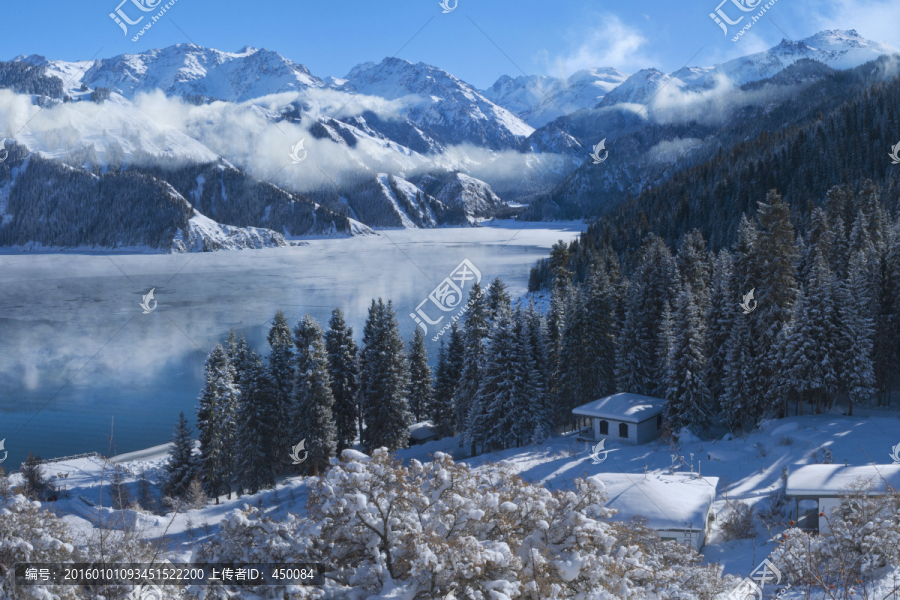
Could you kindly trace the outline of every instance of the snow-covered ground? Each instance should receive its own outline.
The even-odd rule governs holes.
[[[680,443],[676,451],[658,440],[644,445],[628,445],[610,441],[606,449],[615,449],[602,464],[594,464],[589,457],[590,445],[571,434],[551,438],[545,444],[506,450],[466,459],[458,438],[447,438],[396,452],[400,459],[428,461],[436,451],[451,454],[475,468],[502,461],[528,482],[539,483],[552,490],[573,489],[573,479],[609,473],[642,475],[668,473],[676,453],[705,477],[719,478],[713,510],[717,515],[702,552],[708,562],[722,564],[725,573],[745,578],[777,546],[772,538],[780,534],[783,528],[770,531],[758,524],[755,538],[724,542],[718,524],[728,511],[728,503],[740,500],[761,509],[781,484],[782,467],[821,463],[828,447],[836,464],[862,465],[890,463],[891,448],[899,442],[898,411],[856,409],[853,417],[843,416],[838,409],[828,414],[800,416],[765,422],[758,429],[744,437]],[[109,477],[116,464],[128,470],[127,484],[137,493],[137,479],[142,471],[153,482],[165,464],[169,445],[162,445],[121,455],[106,462],[98,458],[84,458],[46,465],[43,472],[57,485],[65,486],[69,497],[46,505],[61,515],[70,526],[82,532],[92,529],[101,517],[109,523],[136,523],[153,539],[165,538],[172,549],[172,559],[190,561],[194,549],[217,531],[218,525],[229,512],[248,504],[261,507],[275,518],[305,511],[308,480],[298,476],[281,477],[275,489],[231,499],[221,496],[219,504],[174,515],[157,516],[126,511],[110,511]],[[690,468],[683,467],[675,471],[690,472]]]

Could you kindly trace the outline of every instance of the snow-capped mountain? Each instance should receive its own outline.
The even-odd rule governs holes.
[[[533,127],[538,128],[559,117],[583,108],[593,107],[607,94],[627,79],[628,75],[610,67],[581,70],[566,78],[558,78],[540,75],[514,78],[503,75],[489,88],[480,93],[493,102],[511,111]]]
[[[683,84],[679,80],[656,69],[651,68],[641,70],[629,77],[620,85],[610,92],[599,102],[597,106],[612,106],[619,103],[646,104],[662,87],[674,84],[682,88]]]
[[[96,60],[75,82],[92,87],[106,87],[130,99],[137,93],[160,89],[167,95],[184,96],[193,95],[235,102],[240,102],[270,94],[325,87],[326,83],[311,74],[306,67],[269,50],[246,47],[234,53],[224,52],[191,44],[178,44],[166,48]],[[71,68],[55,60],[47,69],[66,70]]]
[[[517,148],[534,129],[511,112],[487,99],[472,86],[443,70],[423,63],[416,64],[397,58],[387,58],[378,64],[370,62],[355,66],[346,77],[345,90],[401,102],[403,115],[428,135],[446,144],[468,143],[491,149]]]
[[[890,45],[865,39],[858,34],[856,30],[825,30],[805,39],[794,42],[784,39],[780,44],[768,50],[736,59],[711,67],[704,68],[688,67],[671,74],[691,87],[713,87],[717,78],[725,77],[736,86],[771,77],[800,59],[807,58],[820,62],[834,69],[849,69],[874,59],[881,55],[898,53],[898,50]]]

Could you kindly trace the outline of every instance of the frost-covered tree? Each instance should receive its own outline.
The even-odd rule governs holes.
[[[240,425],[237,430],[236,473],[236,482],[239,490],[246,490],[253,495],[260,490],[273,487],[275,483],[276,458],[271,454],[271,437],[277,426],[277,419],[271,386],[268,382],[262,360],[254,349],[244,356],[239,367],[240,377],[240,402],[237,415],[237,421]],[[281,452],[286,452],[288,448],[283,448]]]
[[[511,299],[506,286],[499,277],[493,280],[487,293],[487,297],[490,313],[490,317],[492,320],[497,317],[501,310],[506,310],[511,309]]]
[[[359,370],[357,345],[353,339],[353,330],[345,323],[343,313],[336,307],[332,312],[329,328],[325,335],[325,343],[328,354],[328,364],[334,401],[333,412],[336,429],[337,451],[340,452],[344,449],[352,446],[358,435],[357,426],[359,415],[358,397],[359,393]]]
[[[290,438],[290,409],[294,379],[294,363],[293,340],[290,326],[283,312],[279,309],[274,316],[273,323],[266,338],[271,349],[267,361],[267,372],[276,418],[276,427],[271,436],[270,454],[275,462],[276,472],[291,462],[285,450],[298,443]]]
[[[206,493],[216,498],[216,505],[220,495],[231,492],[230,484],[235,464],[228,462],[232,451],[227,447],[234,444],[234,424],[233,411],[238,402],[240,393],[234,382],[235,372],[226,352],[221,345],[216,345],[209,355],[205,365],[205,384],[200,396],[197,411],[197,421],[200,445],[200,467],[201,479]]]
[[[725,369],[727,354],[727,345],[733,322],[737,315],[737,295],[731,287],[732,261],[730,253],[723,248],[717,256],[713,266],[709,304],[706,316],[706,343],[707,364],[705,370],[705,378],[710,391],[714,410],[718,412],[721,398],[724,392]]]
[[[704,324],[700,307],[695,303],[693,287],[686,282],[676,301],[676,309],[674,313],[672,344],[670,349],[667,379],[666,408],[666,419],[674,432],[680,431],[682,427],[687,427],[695,434],[699,434],[708,428],[711,421],[710,394],[706,384],[704,369],[707,363],[704,351]]]
[[[505,307],[501,307],[492,324],[486,345],[483,363],[481,367],[481,381],[477,394],[471,407],[470,418],[467,429],[467,434],[473,445],[480,444],[483,452],[508,447],[515,427],[523,417],[521,410],[524,404],[519,397],[523,392],[521,384],[522,376],[517,364],[517,352],[516,335],[511,311]]]
[[[444,340],[440,340],[437,363],[435,371],[434,387],[432,393],[432,400],[430,418],[434,425],[438,439],[453,435],[455,427],[455,413],[452,403],[452,394],[456,381],[450,378],[449,365]]]
[[[753,351],[753,343],[748,320],[739,317],[732,326],[727,346],[727,353],[724,371],[723,393],[720,399],[721,417],[723,423],[733,431],[736,431],[753,418],[753,411],[758,395],[758,389],[754,387],[754,373],[756,357]]]
[[[481,383],[481,365],[484,354],[484,342],[490,331],[490,312],[486,297],[477,282],[470,291],[464,333],[463,332],[464,351],[459,384],[454,395],[454,404],[456,411],[458,427],[465,431],[465,439],[470,445],[474,454],[474,442],[470,436],[472,425],[481,421],[481,412],[473,419],[472,408]],[[479,407],[482,412],[484,407]]]
[[[408,447],[409,427],[412,423],[408,401],[409,369],[394,310],[390,301],[386,304],[380,299],[376,302],[372,301],[364,328],[364,345],[361,356],[361,391],[364,398],[365,428],[362,433],[362,444],[370,450],[384,446],[392,450]]]
[[[166,480],[163,492],[168,496],[176,498],[182,497],[186,493],[191,481],[197,476],[197,461],[193,453],[194,445],[188,420],[182,411],[173,432],[172,446],[170,450],[166,467]]]
[[[431,369],[428,363],[428,357],[425,345],[425,339],[421,329],[417,327],[409,344],[408,362],[409,366],[409,390],[410,408],[416,423],[428,418],[431,413],[433,379]]]
[[[319,470],[325,467],[336,452],[336,428],[332,414],[334,401],[328,369],[328,357],[325,347],[322,330],[317,321],[307,314],[294,329],[294,339],[296,354],[296,364],[293,400],[292,430],[297,443],[306,439],[305,448],[309,455],[300,468],[309,469],[313,476],[318,476]]]

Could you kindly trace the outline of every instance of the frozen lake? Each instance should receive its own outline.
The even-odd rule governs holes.
[[[581,223],[530,223],[500,222],[481,228],[381,231],[381,235],[348,239],[310,239],[306,246],[284,248],[176,255],[28,253],[0,255],[0,434],[10,455],[2,466],[8,471],[17,467],[30,451],[48,458],[93,451],[119,454],[167,442],[180,410],[193,422],[205,356],[214,345],[224,341],[230,327],[246,336],[252,348],[268,353],[265,337],[275,311],[282,308],[293,326],[307,311],[326,327],[332,308],[340,306],[358,341],[371,299],[380,297],[393,301],[404,339],[409,339],[416,324],[409,315],[466,258],[482,273],[482,285],[500,276],[515,298],[526,292],[530,267],[558,240],[571,241],[583,228]],[[144,315],[139,303],[152,287],[158,307]],[[429,353],[436,354],[438,344],[430,339],[439,327],[429,327]]]

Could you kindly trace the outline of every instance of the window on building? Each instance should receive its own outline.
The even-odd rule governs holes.
[[[817,500],[807,499],[798,502],[798,507],[797,524],[799,529],[807,530],[818,531],[819,527],[819,508]]]
[[[619,426],[619,436],[625,438],[629,437],[628,436],[628,425],[625,423],[620,423]]]
[[[609,431],[609,424],[606,420],[601,420],[599,423],[600,434],[603,435],[608,435]]]
[[[662,427],[663,422],[663,418],[661,414],[657,416],[657,421],[656,426],[657,424],[657,430],[660,430]]]

